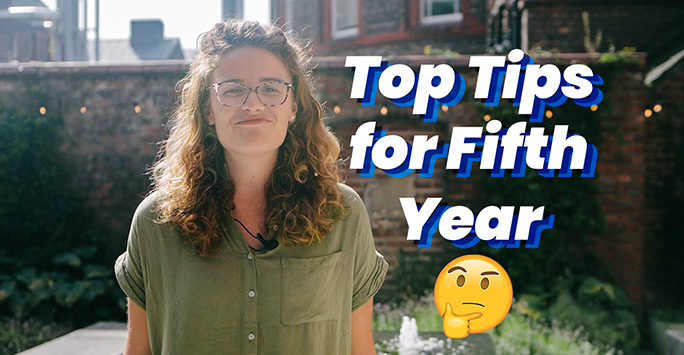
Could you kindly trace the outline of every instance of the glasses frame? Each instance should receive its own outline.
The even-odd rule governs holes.
[[[290,91],[294,89],[292,83],[287,82],[280,80],[270,80],[262,83],[254,87],[251,87],[235,81],[233,80],[226,80],[220,82],[214,83],[210,86],[214,89],[214,91],[218,100],[223,106],[230,107],[240,107],[244,105],[248,99],[251,92],[254,91],[257,96],[257,98],[262,105],[271,107],[280,106],[288,99]],[[241,86],[248,89],[247,93],[242,103],[238,105],[231,105],[223,103],[220,98],[219,90],[219,86],[223,84],[229,82]],[[287,87],[284,99],[279,104],[269,105],[262,102],[260,97],[258,93],[259,88],[263,86],[274,82],[281,83]]]

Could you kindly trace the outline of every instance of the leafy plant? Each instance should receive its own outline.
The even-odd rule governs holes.
[[[395,287],[395,291],[393,295],[388,301],[401,302],[417,299],[433,289],[435,284],[436,278],[444,264],[440,261],[438,256],[434,254],[430,254],[428,258],[425,257],[421,258],[421,254],[417,252],[408,252],[403,249],[398,249],[397,260],[398,266],[393,272],[393,283]]]
[[[573,329],[555,322],[545,322],[517,313],[510,313],[491,333],[497,354],[505,355],[548,354],[577,354],[592,355],[605,354],[609,355],[617,353],[615,349],[594,344],[587,338],[586,333],[582,328]]]
[[[66,252],[59,253],[52,258],[50,267],[46,269],[31,267],[23,269],[13,274],[0,273],[0,308],[20,319],[30,316],[36,316],[47,319],[57,316],[67,321],[75,321],[79,323],[86,323],[99,319],[112,317],[114,313],[122,310],[109,306],[117,290],[111,269],[94,263],[96,247],[79,247]],[[2,259],[10,261],[14,259],[6,255]]]
[[[40,344],[69,332],[73,328],[61,324],[51,323],[45,324],[44,321],[33,319],[23,320],[15,318],[0,318],[0,355],[11,355]]]
[[[551,292],[539,295],[524,294],[514,304],[512,313],[524,316],[538,323],[550,324],[561,329],[571,329],[584,339],[597,346],[604,349],[617,349],[623,352],[630,353],[636,351],[639,340],[639,334],[636,317],[631,310],[631,303],[622,289],[591,276],[574,276],[569,270],[555,280],[554,285]]]
[[[114,284],[111,268],[112,261],[103,258],[104,242],[83,202],[82,192],[72,186],[71,169],[61,148],[65,146],[62,133],[63,123],[57,98],[51,98],[48,90],[36,85],[27,84],[26,88],[0,100],[0,171],[0,269],[0,315],[21,319],[31,316],[46,322],[59,321],[77,326],[107,318],[123,318],[124,313],[118,306],[123,295]],[[39,105],[49,106],[47,110]]]

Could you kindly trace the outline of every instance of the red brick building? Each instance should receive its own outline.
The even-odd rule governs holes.
[[[315,55],[338,55],[342,49],[345,55],[355,53],[380,55],[423,54],[427,45],[431,46],[432,50],[457,52],[462,54],[483,53],[486,49],[487,16],[485,0],[385,0],[272,0],[272,17],[289,29],[293,29],[304,37],[313,40]]]

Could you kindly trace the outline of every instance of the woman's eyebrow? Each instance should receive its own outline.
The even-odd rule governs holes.
[[[274,77],[262,77],[261,79],[260,77],[260,82],[273,81],[277,81],[286,82],[286,80],[280,78]]]
[[[239,79],[226,79],[218,81],[218,83],[226,83],[230,82],[244,84],[244,81],[243,81]]]

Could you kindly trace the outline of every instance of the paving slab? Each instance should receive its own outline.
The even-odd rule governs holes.
[[[121,355],[124,348],[127,336],[126,327],[126,323],[108,322],[98,322],[88,327],[76,330],[65,335],[22,352],[16,355]]]

